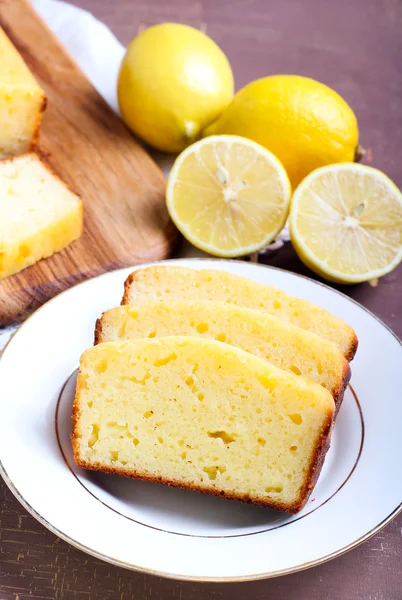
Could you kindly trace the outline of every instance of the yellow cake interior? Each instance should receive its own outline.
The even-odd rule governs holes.
[[[104,313],[97,326],[97,342],[117,341],[122,339],[184,335],[210,338],[236,346],[269,361],[278,367],[306,377],[322,385],[336,397],[342,392],[349,375],[349,365],[336,344],[266,313],[230,304],[214,301],[193,301],[179,300],[153,302],[139,305],[126,305],[111,309]]]
[[[167,337],[102,343],[86,351],[82,356],[74,409],[73,445],[76,462],[84,467],[131,475],[272,506],[293,512],[300,509],[306,500],[315,472],[315,460],[330,431],[334,412],[334,404],[331,394],[320,385],[279,369],[264,360],[224,343],[209,339],[189,337]]]
[[[78,196],[68,189],[63,182],[46,167],[35,154],[27,154],[0,162],[0,279],[19,271],[43,258],[45,258],[62,249],[81,235],[83,225],[82,204]]]
[[[205,269],[198,270],[176,266],[156,266],[137,270],[127,279],[123,304],[143,304],[158,300],[212,300],[226,302],[266,312],[336,343],[348,360],[352,359],[357,347],[357,338],[352,328],[334,315],[310,302],[295,297],[282,290],[222,271]],[[270,274],[267,270],[267,281]]]
[[[42,112],[46,101],[45,94],[25,64],[21,56],[0,27],[0,159],[28,152],[32,150],[37,140]]]

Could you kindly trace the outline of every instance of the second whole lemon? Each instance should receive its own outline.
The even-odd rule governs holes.
[[[358,143],[358,127],[356,117],[350,106],[335,91],[323,84],[310,78],[293,75],[273,75],[251,82],[238,92],[230,105],[222,115],[204,131],[204,135],[231,134],[247,137],[259,143],[275,154],[286,168],[293,187],[297,186],[304,177],[313,170],[321,166],[333,163],[354,161]]]
[[[139,34],[130,44],[122,63],[118,80],[118,97],[120,110],[124,121],[136,135],[157,149],[169,152],[178,152],[200,137],[201,130],[217,118],[232,100],[234,91],[233,73],[224,52],[206,35],[200,31],[189,26],[175,23],[165,23],[153,26]]]

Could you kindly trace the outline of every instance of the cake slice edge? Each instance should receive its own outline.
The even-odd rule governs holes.
[[[86,388],[86,377],[84,371],[86,359],[89,353],[97,347],[86,350],[81,359],[72,416],[73,426],[71,437],[75,462],[79,466],[86,469],[124,476],[135,479],[161,483],[169,486],[237,500],[244,502],[277,509],[292,514],[298,513],[305,505],[317,481],[329,447],[334,423],[335,406],[331,394],[319,385],[312,382],[306,382],[311,386],[319,389],[322,396],[327,395],[327,415],[323,422],[315,443],[309,464],[309,468],[298,496],[293,502],[284,504],[279,501],[256,496],[252,497],[248,494],[242,494],[223,491],[207,485],[209,484],[196,485],[171,477],[153,475],[141,469],[127,469],[122,465],[107,465],[99,463],[90,462],[80,456],[79,425],[81,396]],[[229,345],[218,341],[194,338],[198,344],[210,343],[225,346]],[[122,342],[105,342],[98,346],[111,346],[136,343],[129,340]],[[280,372],[281,370],[260,358],[252,356],[262,363],[267,363],[272,370]],[[296,382],[303,385],[300,379],[304,379],[290,373],[286,374]],[[235,352],[247,357],[248,353],[233,347]],[[160,338],[182,340],[182,336],[172,336],[172,338]],[[146,339],[146,342],[157,342],[157,340]],[[145,339],[136,341],[144,342]]]
[[[158,265],[143,267],[135,270],[127,277],[124,283],[124,290],[121,305],[129,305],[131,302],[131,289],[134,284],[136,279],[144,273],[151,271],[157,272],[160,270],[171,271],[173,275],[175,270],[179,270],[183,273],[187,271],[200,271],[198,269],[193,269],[179,265]],[[312,302],[303,300],[304,302],[312,307],[330,315],[339,322],[348,333],[349,338],[344,348],[341,348],[346,359],[350,362],[355,356],[358,346],[358,339],[356,334],[352,327],[325,309],[320,308]],[[233,274],[222,271],[223,274],[231,276],[237,279],[249,281],[261,286],[265,286],[272,289],[277,289],[268,284],[263,284],[256,282],[246,277]],[[302,299],[276,288],[282,293],[298,301]],[[221,271],[214,269],[206,269],[205,271],[209,271],[216,273]],[[249,308],[255,308],[244,304]],[[171,285],[175,285],[174,280]],[[298,323],[292,323],[299,326]],[[200,272],[205,270],[201,269]]]

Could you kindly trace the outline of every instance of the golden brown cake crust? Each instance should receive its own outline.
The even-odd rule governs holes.
[[[47,98],[44,92],[42,92],[42,102],[40,110],[38,113],[35,125],[34,133],[32,139],[31,145],[29,151],[34,151],[39,141],[40,128],[42,117],[47,105]]]
[[[346,359],[350,362],[354,357],[356,353],[358,346],[358,339],[354,330],[350,326],[350,339],[349,346],[347,350],[344,355]],[[125,305],[129,304],[130,288],[134,281],[137,275],[142,269],[138,269],[130,274],[127,278],[124,284],[124,291],[122,300],[120,305]],[[152,268],[151,266],[147,268]]]
[[[326,453],[330,446],[330,440],[334,422],[334,415],[329,415],[322,428],[319,438],[313,451],[309,472],[307,474],[298,499],[291,504],[287,504],[270,499],[258,497],[253,498],[248,495],[224,492],[211,487],[193,485],[177,480],[155,476],[149,473],[126,469],[122,466],[113,467],[96,463],[92,464],[80,458],[80,441],[77,433],[80,411],[80,398],[83,387],[82,377],[79,373],[77,381],[76,393],[72,411],[72,428],[71,439],[75,463],[84,469],[103,472],[141,480],[159,483],[170,486],[211,495],[233,499],[279,510],[292,514],[296,514],[303,509],[315,485],[324,462]]]
[[[358,339],[356,334],[352,328],[351,330],[351,336],[350,345],[345,355],[345,357],[349,362],[352,361],[356,353],[358,346]]]
[[[326,454],[330,446],[332,432],[335,421],[335,417],[329,417],[325,425],[322,430],[320,437],[315,448],[311,465],[310,471],[306,478],[304,485],[301,491],[298,507],[293,513],[298,512],[303,508],[315,486],[325,460]]]
[[[97,319],[95,327],[94,338],[94,345],[96,345],[100,343],[102,338],[102,317],[98,319]]]
[[[349,364],[346,358],[344,364],[343,374],[336,388],[332,390],[330,390],[334,398],[336,414],[337,414],[339,410],[343,400],[344,394],[349,383],[351,376],[351,369]]]
[[[125,281],[124,286],[124,291],[122,301],[121,300],[121,305],[125,305],[129,304],[129,296],[130,288],[132,284],[135,279],[137,272],[138,271],[135,271],[129,275]]]

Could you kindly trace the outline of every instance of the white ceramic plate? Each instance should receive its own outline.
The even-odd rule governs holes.
[[[367,539],[386,524],[401,510],[402,416],[402,344],[384,324],[361,306],[331,288],[288,272],[239,261],[195,260],[168,261],[192,267],[221,269],[274,285],[326,308],[354,326],[361,343],[352,365],[353,375],[337,420],[332,445],[314,493],[302,512],[293,516],[237,502],[169,488],[160,485],[83,471],[74,465],[69,438],[71,406],[79,356],[93,341],[94,322],[102,311],[120,303],[125,278],[133,269],[117,271],[86,282],[56,297],[28,319],[9,343],[0,361],[0,445],[1,472],[9,487],[26,509],[54,533],[82,550],[117,565],[167,577],[207,581],[236,581],[257,579],[293,572],[321,563],[345,552]]]

